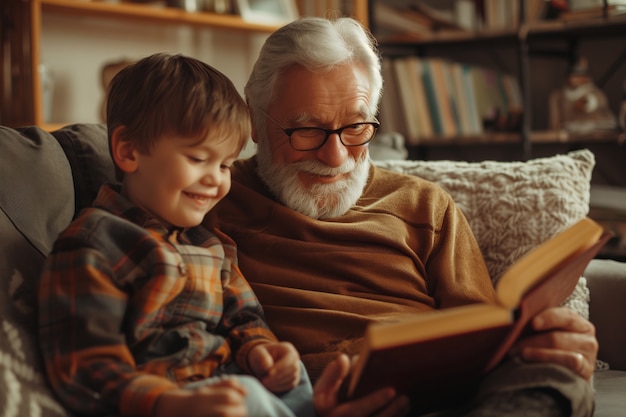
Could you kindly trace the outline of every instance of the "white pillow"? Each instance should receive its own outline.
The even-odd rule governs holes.
[[[437,183],[449,192],[466,216],[480,246],[494,283],[510,265],[531,249],[586,216],[589,210],[590,180],[595,161],[593,153],[588,150],[580,150],[561,155],[536,159],[525,162],[503,162],[487,161],[479,162],[398,160],[374,161],[375,165],[394,171],[418,176]]]
[[[529,250],[570,226],[588,214],[589,208],[591,175],[595,164],[594,154],[586,148],[565,154],[531,160],[526,162],[502,162],[488,161],[478,162],[442,161],[374,161],[375,165],[394,171],[418,176],[437,183],[447,190],[463,211],[477,239],[494,284],[505,270]],[[585,278],[581,277],[575,289],[563,304],[589,319],[589,291]],[[608,365],[597,360],[596,369],[606,369]]]

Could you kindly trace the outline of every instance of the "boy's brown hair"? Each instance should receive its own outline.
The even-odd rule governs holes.
[[[214,129],[215,134],[238,138],[238,149],[241,150],[250,136],[251,130],[247,106],[231,81],[223,74],[209,65],[191,57],[159,53],[144,58],[120,71],[112,80],[108,92],[106,115],[109,143],[115,128],[123,127],[120,138],[134,142],[140,152],[148,153],[157,140],[164,135],[172,135],[203,140]],[[117,175],[119,180],[121,173],[118,169]]]

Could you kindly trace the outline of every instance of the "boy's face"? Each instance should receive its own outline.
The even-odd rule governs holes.
[[[132,172],[126,172],[123,184],[123,194],[136,205],[149,212],[169,225],[180,227],[191,227],[199,225],[205,215],[230,191],[231,181],[230,167],[238,155],[237,139],[229,138],[214,132],[210,132],[204,140],[165,136],[159,139],[148,154],[135,151],[136,167]]]

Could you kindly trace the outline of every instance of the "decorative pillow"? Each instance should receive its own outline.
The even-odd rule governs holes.
[[[567,154],[521,162],[498,162],[492,161],[474,162],[440,161],[374,161],[376,165],[390,170],[418,176],[437,183],[449,192],[466,216],[480,246],[492,278],[495,283],[503,272],[529,250],[570,226],[588,214],[591,175],[595,162],[595,156],[588,150],[579,150]]]
[[[479,244],[494,284],[506,269],[531,249],[572,225],[588,214],[589,205],[591,173],[595,164],[595,157],[591,151],[584,149],[566,154],[520,162],[499,162],[493,161],[473,162],[451,161],[373,161],[376,165],[390,170],[418,176],[439,184],[448,191],[465,214]],[[581,277],[575,290],[564,303],[584,317],[589,318],[589,293],[585,278]]]

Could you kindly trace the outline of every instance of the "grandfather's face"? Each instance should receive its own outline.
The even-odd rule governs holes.
[[[370,165],[367,145],[345,147],[337,134],[331,134],[319,149],[308,151],[294,150],[282,128],[317,127],[333,130],[354,123],[374,121],[373,115],[369,112],[370,88],[365,70],[351,65],[341,65],[328,72],[313,73],[300,66],[293,66],[283,73],[278,81],[278,92],[267,109],[266,128],[264,132],[255,132],[254,139],[258,144],[257,154],[260,177],[283,204],[312,218],[331,218],[344,214],[360,197],[366,184]]]

